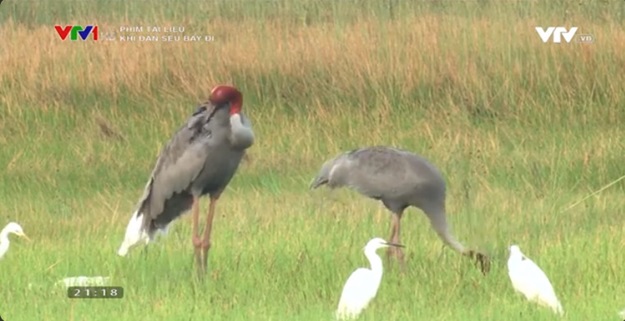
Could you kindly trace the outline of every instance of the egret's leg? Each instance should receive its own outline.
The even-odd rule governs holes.
[[[142,252],[143,254],[144,259],[147,259],[148,255],[148,246],[143,246]]]
[[[201,240],[199,236],[198,226],[199,216],[199,197],[193,195],[192,212],[192,241],[194,248],[194,255],[197,268],[201,268],[201,256],[200,249],[202,244]]]
[[[206,222],[202,244],[202,252],[203,256],[202,263],[202,269],[204,273],[206,271],[207,259],[208,252],[211,246],[210,237],[211,237],[212,227],[216,204],[219,198],[219,194],[211,195],[210,199],[210,203],[207,217]]]

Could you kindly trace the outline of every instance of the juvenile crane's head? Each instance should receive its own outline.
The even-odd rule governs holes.
[[[334,165],[334,159],[327,161],[322,165],[322,166],[317,175],[311,182],[309,186],[309,189],[315,189],[322,185],[329,183],[330,173]]]
[[[230,114],[232,115],[237,114],[241,112],[242,106],[243,101],[241,92],[233,86],[225,85],[218,85],[212,89],[211,93],[209,97],[209,101],[219,108],[220,107],[230,105]]]

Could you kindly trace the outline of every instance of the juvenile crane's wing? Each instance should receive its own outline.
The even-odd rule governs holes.
[[[190,117],[186,124],[177,131],[161,152],[157,160],[140,202],[139,212],[147,217],[144,224],[162,215],[169,217],[176,217],[191,206],[191,195],[180,193],[188,188],[202,171],[206,157],[210,151],[204,146],[196,141],[204,135],[210,135],[210,132],[205,129],[205,125],[213,115],[215,108],[212,104],[206,104],[199,107],[197,111]],[[167,201],[175,203],[166,207],[173,213],[163,213]]]

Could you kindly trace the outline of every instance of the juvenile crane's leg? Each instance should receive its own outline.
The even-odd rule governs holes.
[[[400,227],[401,218],[403,214],[403,210],[391,214],[391,220],[392,218],[391,235],[389,241],[392,243],[401,244],[400,237]],[[390,246],[387,251],[387,259],[390,261],[391,256],[395,256],[398,260],[400,264],[400,267],[403,271],[404,267],[404,254],[401,248]]]
[[[216,194],[217,195],[211,195],[210,199],[210,203],[204,231],[204,235],[202,243],[202,269],[205,273],[207,262],[208,254],[209,248],[210,250],[211,244],[210,240],[212,229],[212,224],[215,212],[215,207],[220,195]]]
[[[199,216],[199,197],[193,195],[192,212],[192,241],[194,248],[194,255],[197,269],[201,267],[201,253],[200,249],[201,249],[202,242],[199,236],[198,226]]]

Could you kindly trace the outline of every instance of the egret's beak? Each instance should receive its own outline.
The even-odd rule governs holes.
[[[23,233],[20,233],[16,235],[23,238],[24,238],[29,241],[33,241],[28,237],[27,236],[27,235]]]
[[[404,248],[405,246],[401,244],[393,243],[386,243],[386,245],[396,247]]]

